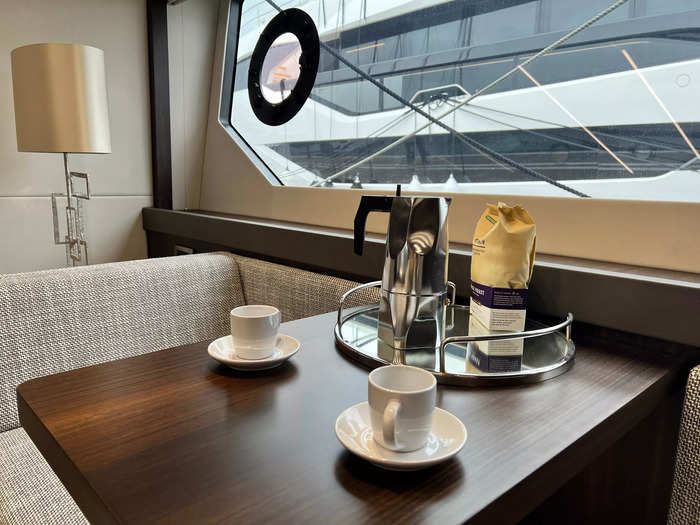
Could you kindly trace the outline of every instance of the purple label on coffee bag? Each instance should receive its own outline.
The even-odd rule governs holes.
[[[497,309],[525,310],[527,301],[528,289],[496,288],[483,285],[473,281],[471,283],[471,298],[485,307]]]

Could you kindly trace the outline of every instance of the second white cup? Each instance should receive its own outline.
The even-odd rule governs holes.
[[[244,305],[231,310],[230,317],[232,341],[235,352],[238,357],[245,359],[263,359],[272,355],[275,350],[277,335],[281,319],[281,313],[276,307],[267,305]]]
[[[431,373],[416,367],[401,365],[390,365],[375,369],[368,376],[368,399],[374,440],[380,445],[391,450],[401,452],[409,452],[423,447],[426,443],[433,424],[433,416],[436,400],[436,379]]]

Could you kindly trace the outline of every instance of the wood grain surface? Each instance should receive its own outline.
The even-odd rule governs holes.
[[[92,523],[365,523],[369,522],[510,523],[523,518],[662,403],[683,380],[683,367],[668,356],[644,359],[579,345],[574,369],[561,376],[539,384],[515,387],[472,389],[438,386],[438,405],[460,417],[468,429],[468,443],[455,459],[426,471],[399,473],[380,470],[346,452],[334,436],[334,420],[344,408],[366,399],[367,371],[338,354],[332,336],[335,313],[283,324],[282,331],[302,341],[300,353],[279,369],[257,373],[240,373],[221,366],[207,355],[207,342],[172,349],[29,381],[18,388],[19,419]]]

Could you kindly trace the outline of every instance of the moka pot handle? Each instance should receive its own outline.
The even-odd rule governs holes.
[[[391,212],[393,201],[393,197],[389,196],[362,196],[354,221],[354,252],[358,255],[362,255],[365,236],[366,223],[367,217],[370,212]]]

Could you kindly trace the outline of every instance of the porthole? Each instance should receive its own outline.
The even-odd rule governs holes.
[[[251,57],[248,78],[248,91],[250,103],[254,113],[259,120],[268,125],[279,126],[291,120],[303,106],[310,94],[315,82],[319,61],[320,47],[318,34],[315,24],[308,14],[299,9],[291,8],[281,12],[272,19],[261,33]]]

